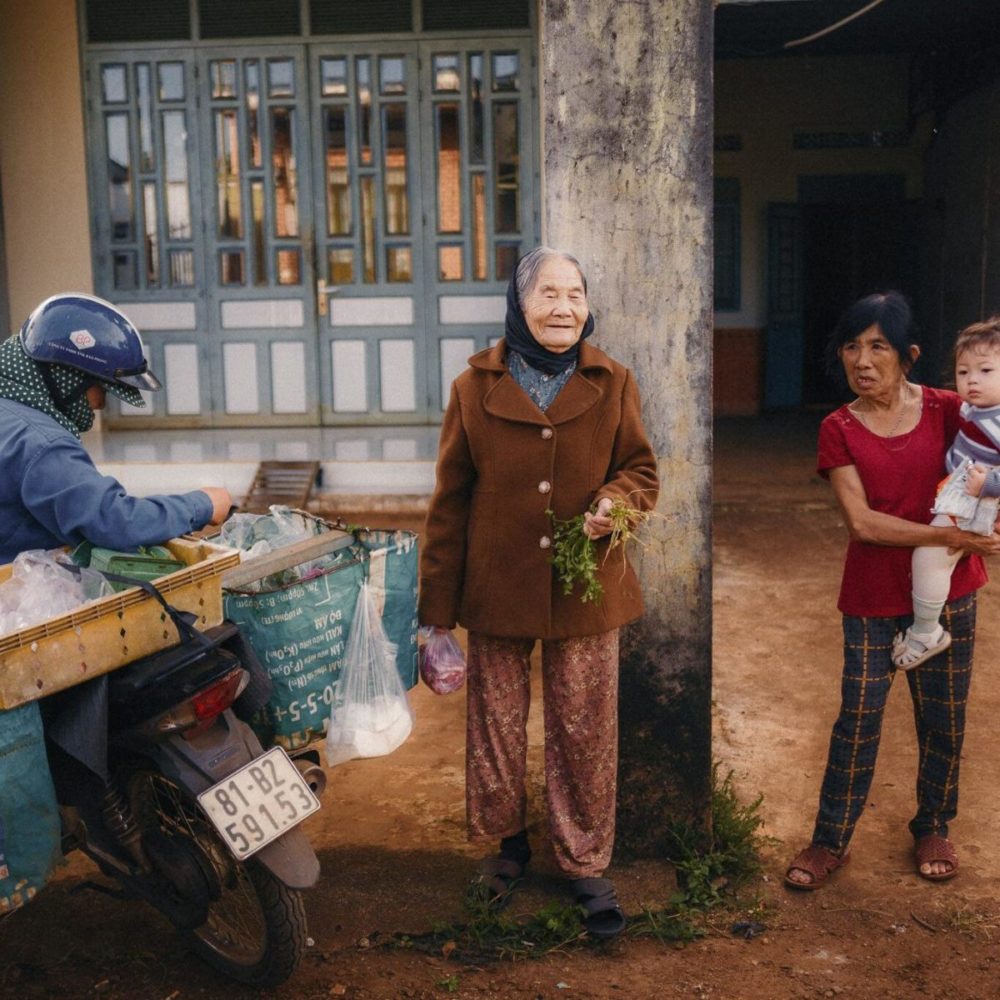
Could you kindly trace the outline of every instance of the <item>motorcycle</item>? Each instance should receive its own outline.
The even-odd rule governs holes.
[[[302,893],[318,881],[319,862],[299,824],[318,809],[326,778],[315,750],[289,754],[278,746],[266,750],[245,721],[266,699],[267,676],[231,622],[198,634],[169,607],[183,639],[180,643],[43,702],[49,758],[62,816],[64,853],[78,849],[90,857],[117,888],[86,882],[85,886],[122,898],[141,898],[159,910],[179,929],[195,952],[222,973],[242,983],[271,988],[285,981],[298,967],[308,939]]]

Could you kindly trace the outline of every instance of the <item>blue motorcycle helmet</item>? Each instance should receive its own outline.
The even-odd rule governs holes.
[[[87,385],[97,384],[132,406],[142,407],[146,405],[138,389],[157,391],[162,384],[149,368],[140,334],[130,320],[110,302],[84,293],[66,293],[50,297],[36,307],[21,326],[19,338],[25,353],[37,363],[62,365],[76,369],[92,377],[84,386],[81,393],[86,391]]]

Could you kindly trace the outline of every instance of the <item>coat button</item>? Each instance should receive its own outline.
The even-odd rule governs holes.
[[[546,427],[541,430],[541,435],[542,439],[547,440],[551,439],[554,433],[552,429],[548,427]]]
[[[545,549],[549,548],[551,545],[551,539],[547,536],[542,536],[539,541],[540,548]]]
[[[544,494],[548,494],[551,490],[551,484],[547,481],[541,481],[538,485],[537,489],[539,493]]]

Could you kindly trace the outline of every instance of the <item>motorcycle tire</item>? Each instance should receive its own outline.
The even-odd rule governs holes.
[[[194,952],[220,972],[236,981],[260,987],[274,987],[288,980],[302,959],[307,939],[305,911],[301,891],[290,889],[254,858],[238,861],[218,836],[191,794],[156,770],[137,770],[127,778],[133,815],[154,856],[165,839],[172,845],[169,851],[158,851],[169,859],[164,874],[172,876],[179,893],[205,906],[206,919],[194,927],[174,921]],[[175,903],[160,908],[169,918],[176,909]],[[177,864],[177,852],[182,850],[185,863]]]

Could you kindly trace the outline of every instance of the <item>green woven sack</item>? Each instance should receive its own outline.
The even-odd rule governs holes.
[[[11,710],[0,712],[0,915],[28,903],[45,883],[61,858],[60,819],[45,749],[41,719],[37,703],[33,702]]]
[[[254,724],[263,741],[293,749],[322,738],[333,707],[340,702],[339,682],[347,640],[361,583],[367,579],[373,587],[388,637],[397,647],[397,668],[406,689],[417,682],[417,542],[413,532],[373,530],[355,532],[355,543],[328,558],[328,567],[311,578],[270,587],[255,593],[224,590],[225,617],[237,624],[266,668],[274,686],[271,699]]]

